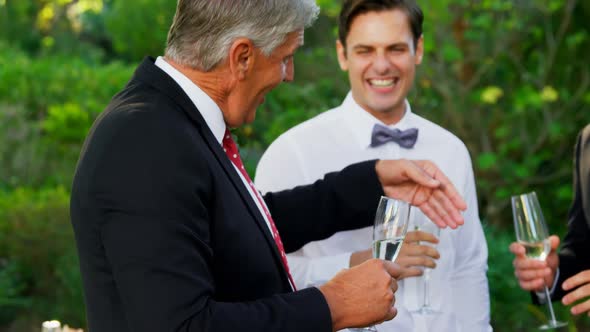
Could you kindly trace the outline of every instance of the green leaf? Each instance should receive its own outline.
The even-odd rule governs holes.
[[[531,172],[527,167],[520,165],[519,165],[515,167],[514,172],[517,178],[522,178],[520,179],[528,178],[531,176]]]
[[[497,139],[502,139],[508,137],[508,136],[510,133],[510,129],[508,125],[503,125],[495,129],[495,131],[494,134]]]
[[[548,8],[551,13],[554,13],[561,9],[563,6],[565,1],[559,0],[553,0],[549,2],[549,8]]]
[[[483,170],[487,170],[493,167],[497,163],[497,159],[496,154],[490,152],[488,153],[483,153],[479,155],[477,159],[477,163],[480,169]]]
[[[574,48],[578,46],[587,40],[588,40],[588,32],[583,30],[582,30],[570,35],[566,38],[566,43],[569,48]]]
[[[551,137],[552,138],[556,138],[561,136],[563,131],[563,126],[558,122],[552,122],[549,126],[549,133]]]
[[[510,197],[512,195],[511,191],[507,188],[501,188],[495,191],[495,197],[502,200],[502,199],[506,199]]]
[[[463,59],[463,54],[462,54],[460,49],[454,45],[450,43],[447,43],[443,45],[442,53],[445,60],[445,61],[449,62],[453,62],[458,61]]]
[[[573,197],[572,189],[572,185],[562,185],[560,186],[559,186],[556,193],[556,197],[564,201],[571,201]]]

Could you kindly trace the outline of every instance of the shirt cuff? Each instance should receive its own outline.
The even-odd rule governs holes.
[[[560,270],[558,266],[556,272],[553,283],[550,289],[549,290],[549,294],[551,297],[554,293],[555,288],[559,279],[560,274]],[[540,303],[544,304],[547,301],[545,292],[543,291],[536,291],[535,293]]]

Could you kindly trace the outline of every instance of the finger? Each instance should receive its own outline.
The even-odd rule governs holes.
[[[551,235],[549,238],[550,243],[551,251],[556,251],[559,246],[560,242],[560,241],[559,237],[555,235]]]
[[[396,308],[392,306],[389,310],[385,318],[382,322],[391,320],[396,317],[397,313],[398,313],[397,308]]]
[[[426,245],[420,245],[413,243],[405,245],[407,249],[397,257],[399,258],[397,259],[415,256],[427,258],[438,259],[440,258],[440,253],[436,248]]]
[[[449,213],[444,206],[438,199],[434,193],[428,200],[427,202],[431,205],[435,212],[436,213],[438,214],[445,224],[449,225],[452,229],[457,227],[457,225],[455,221],[449,214]]]
[[[407,159],[406,161],[407,162],[403,163],[406,174],[409,179],[419,184],[429,188],[437,188],[442,184],[437,180],[432,177],[420,166],[416,163]]]
[[[409,243],[422,241],[423,242],[429,242],[435,244],[439,243],[439,239],[433,234],[428,232],[420,231],[410,231],[412,232],[407,232],[404,242]]]
[[[524,246],[516,242],[514,242],[510,244],[509,248],[510,252],[517,256],[524,257],[526,253]]]
[[[538,269],[543,269],[548,268],[547,264],[545,261],[528,258],[524,257],[519,257],[514,259],[513,261],[513,265],[516,270]]]
[[[540,279],[536,279],[538,280],[528,281],[519,281],[519,286],[523,289],[529,291],[537,291],[541,290],[544,286],[545,285],[544,280]]]
[[[545,269],[520,269],[515,271],[515,274],[518,279],[522,281],[544,280],[545,277],[550,275],[551,273],[551,269],[547,268],[543,268]]]
[[[460,225],[464,224],[464,219],[462,215],[458,209],[450,199],[440,190],[435,190],[432,195],[437,199],[439,203],[446,211],[449,217],[453,219],[454,222]]]
[[[467,206],[466,202],[465,202],[452,183],[442,171],[436,167],[437,166],[430,162],[436,171],[433,177],[441,183],[440,189],[444,191],[445,194],[453,203],[459,210],[466,210]]]
[[[383,265],[386,271],[392,278],[396,278],[397,279],[401,274],[401,268],[395,263],[388,261],[383,261],[384,265]]]
[[[391,283],[390,287],[393,293],[394,293],[398,290],[398,286],[399,287],[397,282],[395,278],[391,278]]]
[[[441,228],[445,228],[448,226],[443,220],[435,211],[429,202],[430,201],[427,201],[419,206],[419,207],[424,214],[434,223]]]
[[[586,284],[587,285],[582,286],[567,294],[562,298],[562,303],[566,305],[569,305],[574,303],[585,298],[588,298],[590,295],[590,285]]]
[[[577,287],[583,284],[590,282],[590,270],[585,270],[569,278],[562,284],[562,288],[567,291]]]
[[[423,274],[423,270],[419,268],[415,267],[410,267],[406,268],[403,268],[402,274],[401,275],[399,279],[401,280],[401,279],[413,277],[417,277],[422,275]]]
[[[589,312],[590,310],[590,300],[587,300],[583,302],[578,304],[571,308],[571,313],[575,315],[578,315],[585,312]]]
[[[436,266],[436,262],[432,259],[428,257],[424,256],[407,256],[400,260],[399,263],[403,268],[418,267],[422,267],[435,268]]]
[[[404,239],[404,243],[409,244],[411,244],[419,241],[419,238],[418,231],[408,231]],[[402,252],[406,247],[407,249],[407,245],[406,245],[401,248]]]

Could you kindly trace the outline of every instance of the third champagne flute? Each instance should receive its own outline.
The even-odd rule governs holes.
[[[526,251],[526,256],[533,259],[545,260],[550,251],[549,234],[535,191],[527,194],[512,196],[512,205],[515,230],[518,243],[524,246]],[[549,292],[547,285],[544,285],[544,292],[551,319],[545,324],[539,326],[539,329],[544,330],[556,329],[567,325],[566,323],[556,320]]]

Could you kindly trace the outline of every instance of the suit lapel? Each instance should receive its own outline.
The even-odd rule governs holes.
[[[206,123],[201,114],[187,95],[173,79],[154,64],[154,58],[146,58],[135,72],[134,77],[141,81],[154,87],[169,97],[171,101],[179,106],[192,121],[196,126],[204,140],[229,179],[233,186],[238,192],[260,231],[263,233],[279,267],[283,271],[284,281],[289,284],[288,276],[282,262],[281,256],[279,252],[274,239],[262,215],[232,164]]]

